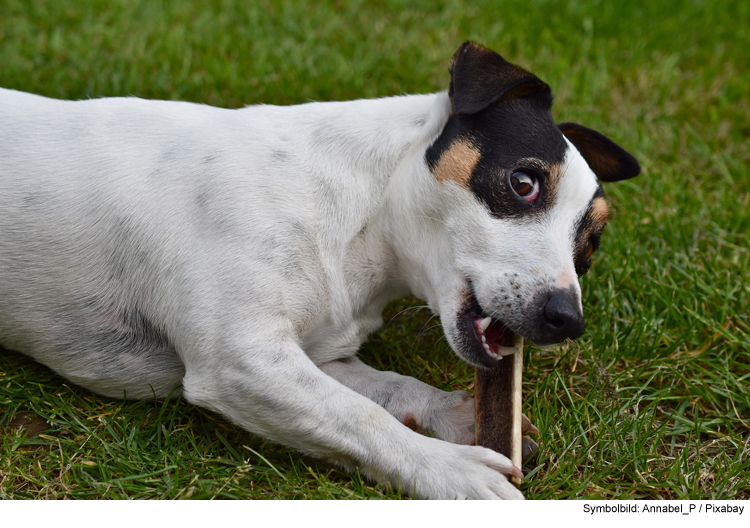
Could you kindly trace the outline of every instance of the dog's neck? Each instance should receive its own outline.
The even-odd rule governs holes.
[[[393,175],[416,149],[422,158],[425,150],[441,133],[450,115],[450,100],[446,92],[431,94],[399,96],[376,99],[366,99],[343,102],[319,103],[297,106],[306,114],[300,121],[308,129],[309,145],[316,166],[337,169],[331,173],[346,178],[356,178],[358,184],[366,183],[378,190],[372,196],[381,196]],[[337,181],[341,185],[347,187],[347,181]]]
[[[388,301],[410,293],[426,299],[434,298],[432,289],[437,277],[435,266],[440,247],[428,247],[425,240],[436,221],[431,197],[437,182],[425,163],[425,151],[441,133],[450,115],[451,107],[447,92],[433,94],[350,102],[358,107],[356,112],[349,111],[331,115],[325,130],[319,133],[317,141],[324,141],[326,157],[348,165],[344,170],[340,166],[332,173],[344,175],[346,179],[356,179],[357,184],[350,187],[347,181],[340,181],[342,195],[346,195],[343,215],[351,221],[344,222],[350,232],[345,234],[344,282],[354,312],[373,310],[379,312]]]

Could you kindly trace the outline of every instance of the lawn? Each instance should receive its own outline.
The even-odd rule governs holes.
[[[556,120],[577,122],[604,132],[633,153],[644,167],[640,178],[605,186],[614,213],[591,271],[582,280],[588,329],[583,338],[554,350],[525,349],[524,410],[541,431],[538,464],[522,486],[527,498],[750,499],[750,99],[750,3],[743,1],[560,2],[539,0],[418,2],[404,1],[353,2],[100,0],[68,1],[4,0],[0,5],[0,86],[61,98],[133,95],[146,98],[179,99],[230,107],[256,103],[288,104],[446,90],[448,60],[461,41],[475,39],[534,72],[554,88]],[[395,498],[400,495],[244,432],[219,417],[180,401],[123,402],[105,399],[64,381],[46,368],[10,351],[0,351],[0,498]],[[393,369],[445,389],[470,389],[474,373],[450,352],[438,323],[416,298],[390,304],[383,327],[363,347],[362,358],[378,368]]]

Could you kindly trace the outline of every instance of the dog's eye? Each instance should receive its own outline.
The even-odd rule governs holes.
[[[585,248],[584,253],[584,258],[585,260],[589,260],[593,254],[593,253],[595,249],[594,244],[589,240]]]
[[[515,171],[510,176],[510,183],[513,190],[517,195],[532,204],[537,198],[539,194],[539,183],[537,179],[522,171]]]
[[[579,277],[585,274],[589,269],[591,265],[591,258],[600,245],[600,240],[601,230],[597,233],[593,233],[587,241],[582,251],[576,259],[575,264],[576,272]]]

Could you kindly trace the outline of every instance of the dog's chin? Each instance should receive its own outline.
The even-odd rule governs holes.
[[[516,352],[517,335],[507,327],[503,321],[490,317],[484,312],[472,292],[463,307],[457,315],[455,347],[457,354],[469,363],[475,366],[493,368],[502,357]]]

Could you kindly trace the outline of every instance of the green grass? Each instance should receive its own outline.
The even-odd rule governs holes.
[[[556,92],[555,116],[601,130],[632,151],[645,169],[639,178],[606,187],[614,212],[592,271],[582,281],[589,329],[583,339],[554,351],[526,350],[525,411],[541,430],[539,464],[523,488],[528,498],[750,498],[750,102],[750,4],[744,1],[560,2],[533,0],[420,3],[412,1],[344,2],[170,2],[155,0],[30,1],[6,0],[0,4],[0,85],[55,97],[78,98],[122,95],[196,101],[230,107],[259,102],[280,104],[434,91],[447,88],[447,60],[461,41],[474,38],[540,75]],[[394,498],[398,495],[239,430],[218,417],[180,401],[126,402],[107,400],[70,384],[17,353],[0,353],[0,498]],[[470,388],[473,371],[453,357],[434,318],[413,299],[391,305],[386,314],[387,326],[364,346],[363,358],[378,368],[394,369],[447,389]]]

